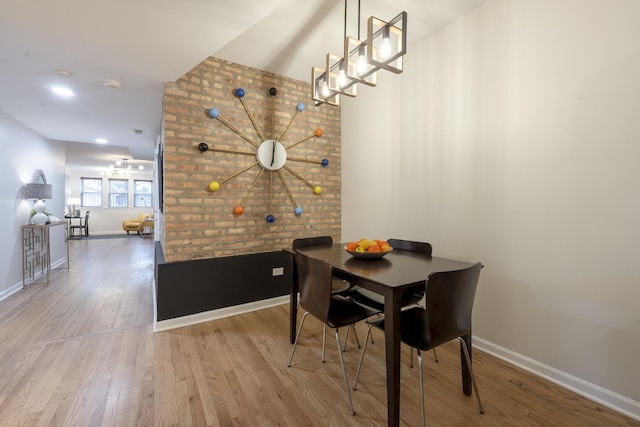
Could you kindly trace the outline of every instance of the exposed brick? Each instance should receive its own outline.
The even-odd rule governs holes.
[[[164,175],[164,228],[161,238],[167,262],[171,262],[279,250],[297,237],[328,235],[339,238],[341,231],[341,171],[340,108],[327,106],[314,107],[308,83],[209,57],[175,82],[165,84],[163,125]],[[243,101],[265,139],[279,138],[289,125],[282,142],[287,149],[288,157],[309,160],[313,163],[290,159],[286,165],[304,180],[301,181],[284,168],[280,172],[296,204],[303,208],[303,215],[295,216],[294,207],[277,173],[264,172],[256,182],[260,168],[254,167],[232,178],[238,172],[256,162],[256,148],[221,122],[208,116],[209,108],[218,108],[221,117],[258,145],[262,142],[240,99],[235,94],[235,89],[242,87],[246,93]],[[323,137],[306,140],[317,128],[323,129]],[[221,182],[219,191],[211,192],[208,187],[211,181]],[[244,201],[244,214],[235,216],[233,209]],[[216,149],[231,149],[249,154],[236,154],[217,152]],[[199,152],[198,146],[202,141],[210,145],[207,152]],[[296,106],[300,101],[306,104],[305,111],[296,114]],[[268,95],[269,87],[277,87],[278,93],[275,99]],[[266,216],[270,213],[276,217],[275,223],[266,223]],[[322,195],[315,195],[312,188],[317,185],[322,187]],[[319,162],[324,158],[329,159],[329,167],[322,167]]]

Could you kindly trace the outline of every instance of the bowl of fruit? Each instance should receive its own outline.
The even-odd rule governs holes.
[[[350,242],[343,248],[349,253],[356,258],[369,259],[378,259],[383,257],[394,249],[384,240],[374,239],[371,240],[363,238],[356,242]]]

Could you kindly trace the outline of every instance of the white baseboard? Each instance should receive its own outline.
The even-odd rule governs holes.
[[[23,289],[23,285],[22,280],[9,288],[5,290],[0,292],[0,301],[4,300],[13,294]],[[67,262],[66,257],[64,257],[54,262],[52,262],[51,267],[52,270],[58,268],[62,265],[67,265],[66,262]],[[45,272],[40,272],[35,275],[33,279],[27,286],[29,286],[29,284],[37,281],[45,275],[46,275],[46,269]]]
[[[13,294],[21,290],[22,290],[22,282],[20,282],[16,284],[5,290],[1,292],[0,293],[0,301],[1,301],[7,298]]]
[[[480,338],[473,336],[473,346],[478,349],[554,383],[560,386],[568,389],[615,411],[623,414],[640,422],[640,403],[629,398],[542,363]]]
[[[209,311],[167,320],[156,321],[154,325],[154,331],[157,332],[173,329],[233,316],[289,303],[289,295],[277,297],[243,304]]]

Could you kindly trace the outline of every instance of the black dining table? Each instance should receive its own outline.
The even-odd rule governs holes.
[[[471,267],[473,263],[394,249],[383,257],[378,259],[369,259],[355,258],[344,249],[345,243],[334,243],[333,245],[306,247],[300,250],[306,255],[327,261],[331,264],[334,276],[341,278],[351,283],[384,296],[386,374],[388,415],[388,426],[398,426],[400,421],[400,341],[401,304],[402,296],[408,289],[420,284],[424,285],[430,273],[450,271]],[[290,342],[294,343],[296,334],[298,285],[294,262],[294,273],[290,296]],[[462,382],[463,392],[467,395],[471,395],[471,378],[464,358],[461,352],[462,370]],[[464,338],[471,356],[471,333]]]

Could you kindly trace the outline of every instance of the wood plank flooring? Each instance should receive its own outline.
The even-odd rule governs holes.
[[[286,367],[291,349],[288,339],[288,309],[286,305],[194,326],[158,333],[152,332],[153,241],[145,238],[71,241],[71,270],[53,270],[50,285],[34,285],[0,302],[0,426],[386,426],[386,399],[382,335],[378,331],[375,344],[369,344],[357,391],[352,391],[356,415],[350,416],[333,332],[327,331],[327,363],[320,362],[322,324],[309,316],[291,368]],[[433,426],[640,426],[635,421],[476,350],[473,363],[486,413],[478,414],[475,398],[463,395],[460,385],[460,359],[457,344],[451,343],[439,349],[439,363],[435,363],[431,354],[424,354],[427,424]],[[407,348],[403,348],[401,419],[402,426],[420,426],[419,392],[416,368],[409,368]],[[344,358],[351,384],[356,371],[359,352],[351,338]],[[365,325],[358,325],[359,336],[364,338]]]

